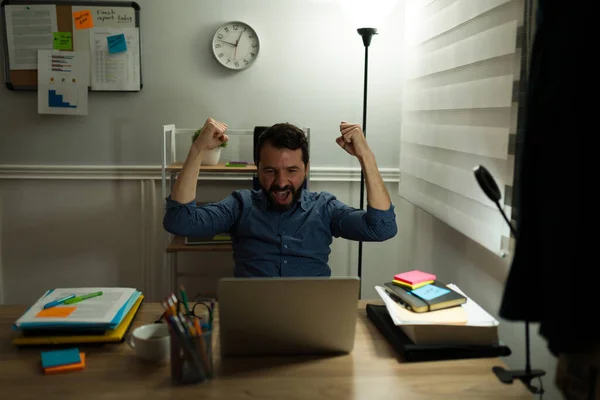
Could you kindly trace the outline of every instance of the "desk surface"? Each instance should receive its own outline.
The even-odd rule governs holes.
[[[349,355],[330,357],[286,357],[215,359],[216,378],[209,382],[191,386],[171,386],[168,365],[158,366],[139,362],[127,344],[85,345],[79,346],[87,355],[86,370],[67,374],[44,376],[40,368],[40,348],[18,348],[11,344],[11,325],[25,310],[27,306],[0,306],[0,390],[3,398],[10,399],[134,399],[140,398],[149,399],[192,398],[201,399],[370,399],[520,399],[533,399],[532,395],[519,383],[508,385],[500,383],[491,371],[494,365],[504,365],[500,359],[480,359],[415,363],[401,363],[393,349],[366,316],[364,300],[358,303],[359,314],[354,351]],[[162,311],[159,303],[144,303],[134,322],[134,326],[153,322]],[[215,335],[215,354],[218,355],[218,335]],[[216,330],[218,326],[218,313],[215,313]]]

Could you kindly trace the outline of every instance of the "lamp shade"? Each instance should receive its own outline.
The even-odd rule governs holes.
[[[353,25],[354,29],[365,28],[378,28],[395,7],[398,0],[338,0],[338,3]]]

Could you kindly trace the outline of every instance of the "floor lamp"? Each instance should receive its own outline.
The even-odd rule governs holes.
[[[376,27],[380,25],[396,6],[397,0],[338,0],[340,5],[357,30],[362,39],[365,51],[364,54],[364,81],[363,104],[363,116],[362,127],[365,137],[367,133],[367,109],[368,67],[369,62],[368,57],[368,51],[373,36],[378,33]],[[362,282],[363,241],[359,241],[358,260],[358,276]],[[364,174],[361,168],[360,187],[360,210],[364,209],[364,201],[365,183]],[[359,285],[359,299],[361,296],[361,288]]]
[[[364,61],[364,76],[363,109],[363,113],[362,130],[366,138],[367,130],[366,131],[367,123],[367,102],[368,72],[368,51],[372,38],[377,32],[376,28],[357,28],[358,33],[362,38],[365,50]],[[363,242],[359,240],[358,261],[358,277],[362,279],[362,262]],[[364,174],[361,168],[360,187],[360,210],[364,209]],[[359,299],[360,297],[360,287],[359,289]]]

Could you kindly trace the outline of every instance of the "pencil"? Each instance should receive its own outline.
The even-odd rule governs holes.
[[[206,369],[209,374],[212,374],[211,367],[206,347],[206,343],[204,342],[203,333],[199,321],[195,317],[194,322],[197,338],[198,343],[201,351],[202,358],[204,362]]]

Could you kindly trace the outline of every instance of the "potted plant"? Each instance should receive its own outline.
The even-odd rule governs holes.
[[[221,153],[221,149],[227,146],[227,142],[223,142],[221,145],[211,150],[207,150],[203,151],[202,158],[202,165],[216,165],[219,161]],[[198,129],[193,135],[192,142],[196,140],[200,133],[202,129]]]

